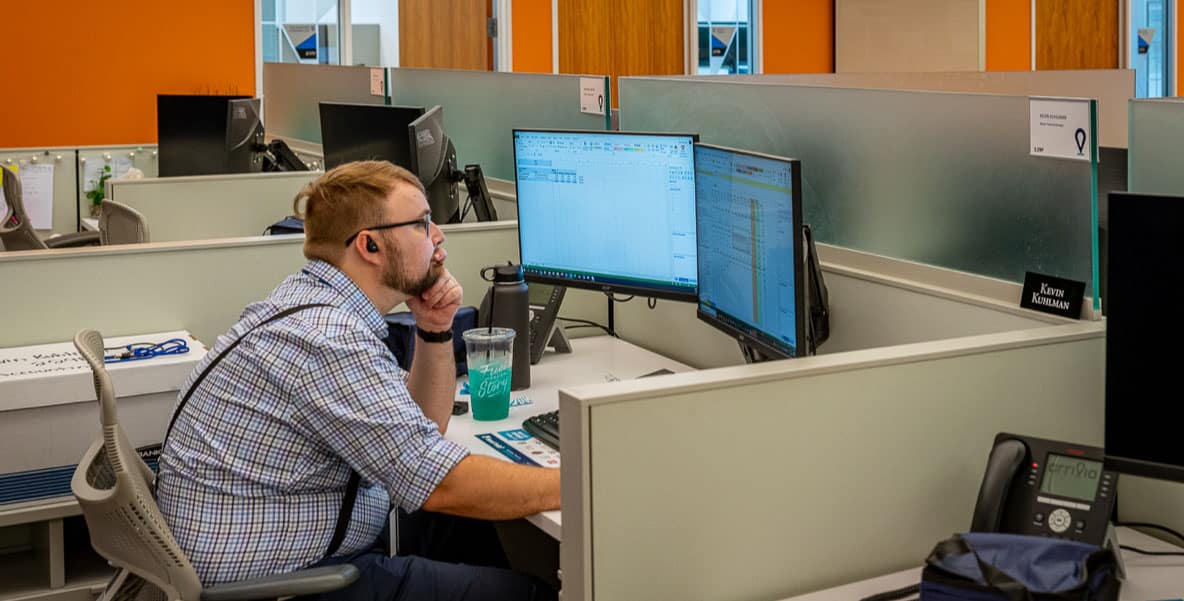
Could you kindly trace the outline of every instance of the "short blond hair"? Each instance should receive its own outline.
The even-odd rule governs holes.
[[[346,163],[336,167],[304,186],[293,201],[294,214],[304,219],[305,239],[303,251],[308,259],[321,259],[337,266],[346,249],[344,245],[346,239],[362,228],[378,226],[385,218],[382,204],[399,183],[409,184],[424,194],[424,187],[417,177],[408,170],[386,161],[371,160]],[[300,207],[302,199],[306,201],[302,212]]]

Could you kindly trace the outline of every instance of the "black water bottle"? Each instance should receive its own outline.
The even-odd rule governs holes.
[[[520,390],[530,387],[530,334],[529,329],[530,315],[528,287],[525,282],[521,265],[508,264],[488,267],[481,270],[482,278],[493,283],[485,295],[479,309],[479,318],[481,327],[502,327],[514,329],[515,334],[513,349],[511,390]]]

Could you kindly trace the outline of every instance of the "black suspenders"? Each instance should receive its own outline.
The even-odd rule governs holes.
[[[315,307],[327,307],[332,305],[322,303],[300,305],[286,309],[274,315],[251,328],[227,347],[222,353],[213,359],[199,375],[179,403],[171,419],[165,434],[165,440],[173,428],[177,419],[190,397],[214,367],[240,343],[245,337],[256,329],[267,324],[302,310]],[[342,543],[347,531],[360,485],[360,476],[357,471],[351,468],[351,471],[333,534],[326,551],[323,557],[328,558],[336,552]]]

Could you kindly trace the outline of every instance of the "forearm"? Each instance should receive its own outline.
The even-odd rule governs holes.
[[[455,395],[456,376],[452,342],[432,343],[417,339],[411,368],[407,383],[408,391],[427,417],[437,423],[441,434],[446,431]]]
[[[468,456],[455,466],[423,505],[423,510],[488,520],[504,520],[520,518],[544,511],[558,509],[560,505],[560,470],[525,466],[483,456]]]

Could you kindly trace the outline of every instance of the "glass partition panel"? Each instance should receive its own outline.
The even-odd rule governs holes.
[[[1184,159],[1180,149],[1181,140],[1184,140],[1184,100],[1179,99],[1165,100],[1132,100],[1129,105],[1129,150],[1128,187],[1131,192],[1143,193],[1184,195]]]
[[[512,128],[608,129],[607,109],[603,116],[580,111],[580,76],[426,69],[391,68],[388,76],[391,104],[421,106],[441,105],[444,110],[445,131],[455,145],[459,165],[479,163],[485,176],[507,180],[514,180]],[[610,95],[608,78],[604,76],[584,76],[603,79],[605,103]]]
[[[1091,297],[1096,279],[1095,159],[1087,162],[1029,156],[1029,97],[816,87],[621,77],[620,97],[622,130],[699,132],[703,141],[801,159],[805,221],[813,227],[820,242],[1017,282],[1030,271],[1086,282]]]
[[[1093,98],[1098,100],[1099,120],[1098,145],[1115,148],[1127,148],[1127,103],[1135,94],[1135,71],[1127,69],[1082,69],[1077,70],[1003,71],[826,73],[737,75],[727,77],[732,82],[784,84],[856,88],[937,91],[1035,96]],[[694,75],[660,76],[660,79],[693,79],[710,81],[723,76]]]
[[[338,102],[381,105],[385,103],[385,96],[371,94],[370,67],[353,66],[307,65],[279,63],[265,63],[263,67],[265,128],[268,136],[278,136],[320,143],[321,137],[318,106],[320,102]]]

